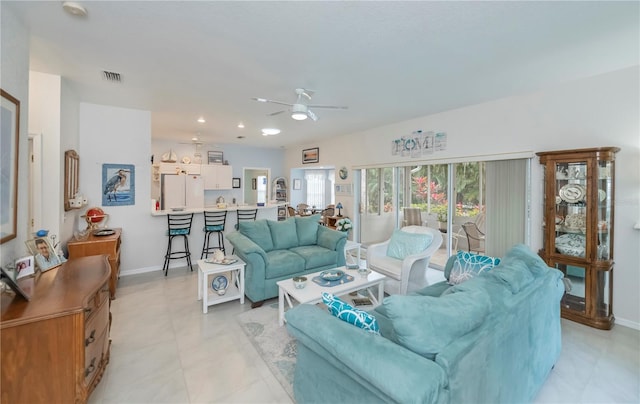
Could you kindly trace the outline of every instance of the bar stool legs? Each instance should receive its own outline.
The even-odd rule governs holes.
[[[200,259],[205,258],[212,253],[217,249],[219,249],[225,254],[224,237],[224,231],[227,211],[223,211],[207,212],[203,212],[205,224],[204,229],[203,229],[205,233],[202,251]],[[210,244],[210,237],[213,233],[217,233],[217,246]]]
[[[193,271],[191,260],[191,255],[188,240],[189,235],[193,218],[193,214],[167,214],[168,224],[168,229],[167,233],[168,237],[168,243],[163,268],[166,277],[168,275],[169,263],[171,259],[182,259],[186,258],[189,269]],[[172,242],[175,237],[182,237],[184,242],[184,250],[172,251]]]

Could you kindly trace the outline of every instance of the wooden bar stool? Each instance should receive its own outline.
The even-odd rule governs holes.
[[[193,213],[189,214],[167,214],[168,224],[168,228],[167,232],[168,238],[168,243],[163,269],[166,277],[167,277],[170,259],[181,259],[186,258],[190,270],[193,271],[191,260],[191,255],[188,242],[188,237],[190,233],[193,217]],[[184,243],[184,250],[176,251],[172,251],[172,240],[176,237],[183,237]]]
[[[217,211],[213,212],[203,211],[205,224],[203,230],[205,233],[202,251],[201,258],[205,258],[216,249],[220,249],[225,254],[224,237],[224,233],[227,211]],[[213,233],[217,233],[217,246],[213,245],[210,245],[210,237]]]

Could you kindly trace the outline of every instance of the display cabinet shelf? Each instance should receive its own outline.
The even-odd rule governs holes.
[[[614,323],[613,306],[613,284],[614,188],[614,169],[615,155],[620,149],[616,147],[553,151],[537,153],[544,168],[545,185],[543,236],[543,247],[539,253],[549,266],[557,268],[563,272],[568,286],[561,303],[561,314],[565,318],[601,329],[610,329]]]

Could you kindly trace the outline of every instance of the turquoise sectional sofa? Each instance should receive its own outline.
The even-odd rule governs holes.
[[[283,221],[260,220],[239,222],[239,231],[228,234],[227,239],[234,247],[236,255],[246,263],[245,274],[245,295],[253,302],[252,307],[260,306],[264,300],[278,296],[277,281],[345,265],[344,249],[346,242],[346,233],[333,230],[319,224],[320,215],[313,216],[289,218]]]
[[[316,306],[300,305],[286,313],[288,332],[298,340],[294,387],[295,398],[298,403],[331,402],[365,403],[378,402],[409,403],[520,403],[532,401],[544,383],[558,358],[561,348],[560,303],[564,290],[561,272],[548,266],[524,245],[518,245],[509,251],[498,266],[458,285],[450,286],[445,282],[429,286],[412,295],[387,297],[381,306],[372,311],[380,326],[380,335],[366,331],[339,319]]]

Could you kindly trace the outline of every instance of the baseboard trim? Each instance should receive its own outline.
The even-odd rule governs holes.
[[[120,272],[120,277],[141,274],[158,271],[162,271],[163,267],[159,265],[157,266],[153,266],[134,269],[128,270],[124,270]],[[168,269],[181,268],[187,268],[187,265],[173,265],[175,266],[170,265]],[[197,265],[195,262],[193,266],[194,271],[198,270],[197,269]]]
[[[615,325],[618,325],[634,329],[640,331],[640,323],[639,323],[616,317],[615,320]]]

